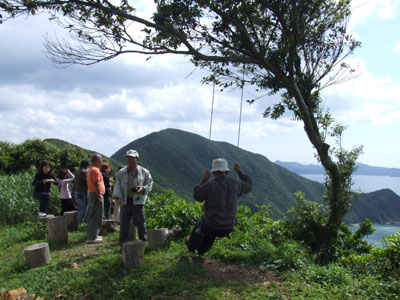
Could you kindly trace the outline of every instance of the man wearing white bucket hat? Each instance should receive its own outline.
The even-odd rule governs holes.
[[[190,236],[187,236],[185,241],[189,251],[193,251],[197,250],[198,254],[202,255],[210,249],[216,237],[224,237],[233,231],[236,216],[238,197],[251,191],[252,187],[252,182],[250,177],[242,173],[239,162],[235,162],[234,166],[234,170],[238,175],[240,179],[235,179],[228,176],[229,171],[227,159],[219,158],[212,161],[212,169],[204,171],[201,183],[194,188],[194,200],[201,202],[205,202],[203,209],[204,215],[201,220],[197,222]],[[212,172],[215,178],[209,182]]]

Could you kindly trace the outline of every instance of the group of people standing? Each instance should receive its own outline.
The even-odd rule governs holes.
[[[59,186],[62,212],[70,210],[68,183],[75,180],[74,192],[77,200],[78,216],[79,222],[83,222],[85,215],[87,220],[87,243],[98,243],[103,240],[99,233],[101,229],[103,216],[109,216],[112,196],[116,199],[115,209],[120,208],[120,233],[119,242],[120,246],[129,240],[130,223],[131,219],[138,229],[139,237],[142,241],[147,241],[147,231],[145,219],[145,207],[147,196],[153,185],[153,180],[149,170],[139,165],[139,153],[135,150],[128,150],[125,155],[127,165],[119,170],[115,177],[114,189],[112,194],[110,180],[107,174],[110,170],[109,165],[102,163],[102,157],[99,153],[92,156],[90,166],[88,161],[83,160],[78,171],[74,175],[67,169],[58,180],[51,171],[51,165],[47,162],[42,163],[33,183],[35,186],[34,197],[40,200],[40,209],[39,215],[47,215],[51,183]],[[221,158],[213,160],[211,170],[204,171],[201,182],[194,189],[194,200],[204,202],[202,219],[195,224],[191,234],[186,237],[185,242],[189,251],[197,251],[200,256],[210,249],[216,237],[225,237],[233,231],[236,216],[238,197],[251,191],[252,187],[251,177],[242,173],[240,164],[235,161],[234,170],[239,178],[234,178],[227,176],[230,171],[227,161]],[[214,179],[209,181],[212,172]]]

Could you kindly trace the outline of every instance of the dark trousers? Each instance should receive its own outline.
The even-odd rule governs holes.
[[[105,196],[104,199],[104,214],[103,218],[108,219],[110,218],[111,208],[111,197],[107,196]]]
[[[60,199],[61,201],[61,215],[64,215],[64,212],[72,211],[76,210],[75,209],[72,198],[68,199]]]
[[[42,192],[34,192],[33,196],[40,201],[39,212],[45,213],[47,214],[49,213],[49,209],[50,193]]]
[[[120,232],[119,243],[122,248],[122,244],[129,241],[129,237],[130,223],[131,217],[134,224],[138,229],[139,238],[143,241],[147,241],[147,230],[145,220],[145,210],[144,205],[133,205],[131,202],[121,207],[120,212]]]
[[[232,231],[232,229],[226,230],[222,230],[209,227],[205,222],[204,217],[196,223],[187,243],[188,250],[192,252],[197,250],[198,254],[202,255],[209,250],[217,237],[224,237],[229,235]]]

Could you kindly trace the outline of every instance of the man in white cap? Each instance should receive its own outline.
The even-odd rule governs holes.
[[[116,179],[113,194],[121,206],[120,215],[120,234],[119,241],[120,247],[124,243],[129,241],[129,236],[130,222],[131,218],[138,229],[139,237],[142,241],[147,241],[147,232],[145,220],[145,206],[147,195],[152,190],[153,181],[150,172],[146,169],[138,165],[139,157],[139,153],[135,150],[128,150],[125,155],[127,164],[127,166],[120,169],[116,176]]]
[[[194,199],[200,202],[204,202],[203,211],[204,215],[201,220],[197,222],[190,236],[186,236],[186,245],[191,252],[197,250],[198,254],[202,255],[210,249],[216,237],[224,237],[233,231],[236,216],[238,197],[251,191],[252,187],[252,182],[250,177],[241,172],[241,168],[239,163],[235,161],[234,170],[238,175],[239,179],[228,177],[229,170],[227,161],[222,158],[213,160],[211,171],[204,170],[201,183],[194,188]],[[211,175],[212,172],[215,178],[209,182]]]

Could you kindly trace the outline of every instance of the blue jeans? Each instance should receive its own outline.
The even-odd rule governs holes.
[[[88,193],[86,192],[79,192],[75,191],[75,196],[77,201],[78,211],[78,222],[81,223],[83,222],[84,218],[84,217],[87,213],[88,199]]]

